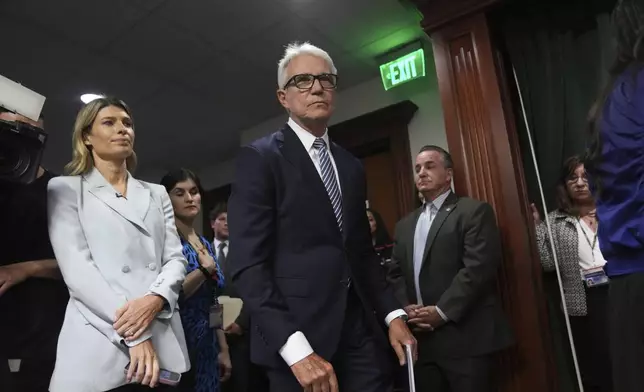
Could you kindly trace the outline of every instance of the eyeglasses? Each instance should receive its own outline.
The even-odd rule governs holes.
[[[571,175],[566,179],[568,183],[577,183],[579,179],[581,179],[583,183],[588,183],[588,178],[584,175],[580,177],[575,175]]]
[[[318,75],[306,74],[299,74],[295,75],[289,79],[283,88],[285,89],[292,85],[301,90],[307,90],[312,88],[317,79],[320,83],[321,87],[325,90],[334,90],[337,86],[338,76],[335,74],[323,73]]]

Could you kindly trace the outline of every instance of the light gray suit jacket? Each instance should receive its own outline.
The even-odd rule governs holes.
[[[56,364],[50,385],[51,392],[103,392],[120,386],[126,383],[124,369],[129,362],[129,351],[113,327],[116,311],[128,301],[154,292],[167,300],[167,306],[152,323],[150,328],[138,342],[151,338],[159,359],[161,368],[180,373],[187,371],[190,367],[183,329],[178,311],[177,299],[186,273],[186,263],[175,225],[172,205],[165,189],[160,186],[139,181],[128,175],[127,198],[118,197],[114,189],[95,168],[88,175],[53,178],[48,184],[49,232],[55,255],[70,295],[63,326],[59,337]]]

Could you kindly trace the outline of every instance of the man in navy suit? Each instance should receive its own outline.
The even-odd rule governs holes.
[[[321,49],[306,43],[288,45],[278,68],[278,100],[289,114],[289,121],[282,129],[243,148],[239,155],[229,208],[230,243],[229,266],[233,282],[250,313],[251,325],[251,359],[266,369],[272,391],[352,391],[369,392],[392,391],[391,370],[389,366],[389,345],[394,348],[401,364],[405,363],[404,345],[411,345],[415,357],[416,343],[406,324],[406,315],[390,289],[372,247],[369,227],[365,212],[366,184],[364,171],[359,161],[328,138],[327,125],[332,113],[338,74],[329,55]]]

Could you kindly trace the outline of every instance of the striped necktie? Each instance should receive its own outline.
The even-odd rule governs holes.
[[[325,142],[322,138],[316,138],[313,144],[313,146],[318,152],[322,180],[329,196],[340,231],[342,231],[342,224],[343,220],[342,213],[342,200],[337,179],[328,152],[327,146]]]
[[[226,248],[227,244],[227,243],[223,241],[219,244],[218,248],[218,252],[217,256],[219,265],[223,273],[227,274],[228,273],[227,269],[226,256],[224,249]]]

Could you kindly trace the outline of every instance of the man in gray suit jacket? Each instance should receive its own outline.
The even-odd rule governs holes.
[[[417,188],[423,195],[424,205],[400,221],[396,227],[392,269],[389,276],[395,283],[397,297],[404,305],[417,338],[419,358],[416,367],[416,385],[419,391],[446,392],[485,392],[493,390],[490,381],[491,369],[494,362],[492,354],[510,345],[512,336],[495,294],[495,279],[501,260],[501,242],[493,210],[489,204],[469,198],[456,196],[451,190],[453,164],[450,155],[442,148],[435,146],[424,146],[417,157],[415,167]]]

